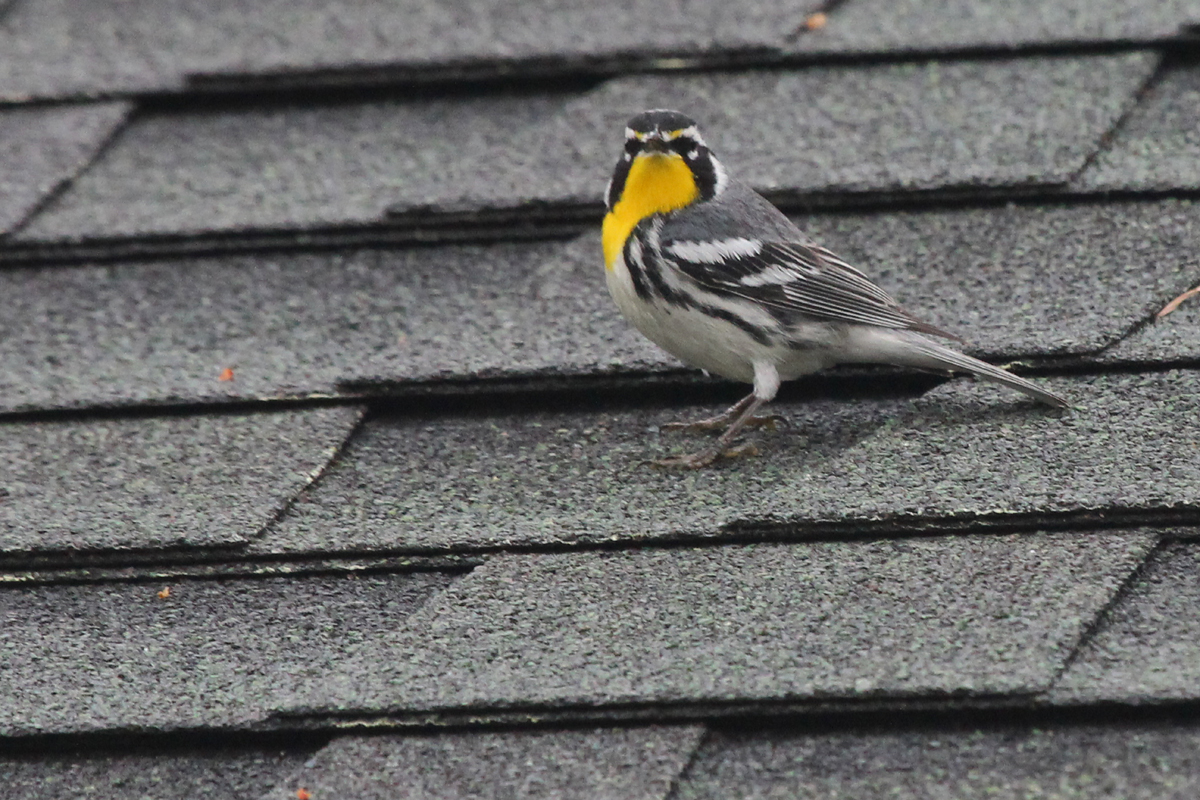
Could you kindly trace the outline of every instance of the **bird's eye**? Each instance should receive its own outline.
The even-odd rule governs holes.
[[[669,148],[682,157],[692,158],[691,152],[698,150],[696,142],[689,137],[679,136],[669,142]]]
[[[688,160],[694,160],[698,159],[699,155],[699,149],[692,149],[687,155]]]

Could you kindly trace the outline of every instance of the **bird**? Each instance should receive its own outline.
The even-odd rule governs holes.
[[[733,444],[743,429],[780,422],[777,416],[757,414],[776,395],[782,383],[843,363],[883,363],[927,370],[965,372],[1015,389],[1048,406],[1067,409],[1067,400],[1027,380],[937,342],[934,337],[963,343],[963,339],[915,317],[853,266],[810,238],[762,195],[729,174],[702,137],[696,120],[676,110],[652,109],[637,114],[626,124],[624,146],[604,195],[606,209],[601,235],[608,290],[624,318],[643,335],[684,363],[732,381],[752,384],[752,392],[720,415],[688,423],[669,423],[664,430],[722,431],[713,445],[694,453],[655,460],[656,466],[694,469],[709,466],[721,458],[753,453],[753,447]]]

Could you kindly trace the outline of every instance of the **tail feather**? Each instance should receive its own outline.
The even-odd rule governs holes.
[[[1032,382],[993,365],[927,340],[913,337],[911,353],[914,358],[906,363],[911,366],[968,372],[982,378],[996,382],[1017,390],[1040,402],[1054,407],[1069,408],[1071,404],[1062,397],[1039,387]]]
[[[1053,407],[1070,408],[1067,400],[1001,368],[943,346],[916,333],[861,326],[854,331],[850,348],[845,354],[845,360],[895,364],[925,369],[967,372],[988,380],[1005,385],[1021,392],[1040,402]]]

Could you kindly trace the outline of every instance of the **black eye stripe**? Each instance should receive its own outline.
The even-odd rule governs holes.
[[[676,138],[667,143],[668,148],[677,152],[681,156],[687,156],[691,151],[696,149],[696,140],[689,137],[683,137]]]

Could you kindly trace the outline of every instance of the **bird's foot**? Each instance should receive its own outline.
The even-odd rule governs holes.
[[[653,466],[665,469],[700,469],[711,465],[720,458],[732,459],[759,455],[760,451],[752,442],[726,448],[714,447],[696,453],[659,459],[648,462]]]
[[[661,426],[661,431],[680,432],[711,432],[723,429],[730,421],[730,415],[724,414],[719,416],[690,422],[675,422],[667,423]],[[791,424],[788,419],[780,415],[760,415],[749,417],[742,426],[754,429],[767,429],[772,431],[787,427]]]

